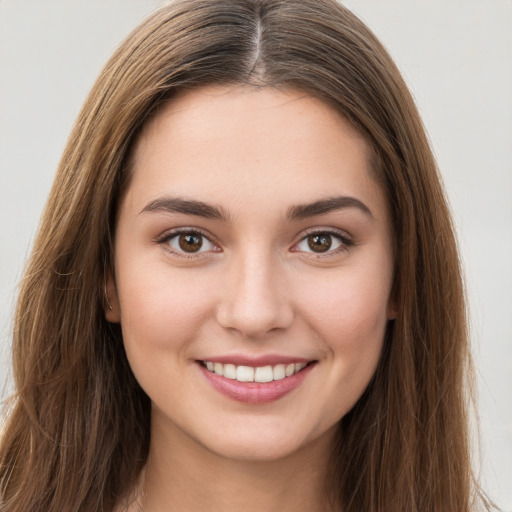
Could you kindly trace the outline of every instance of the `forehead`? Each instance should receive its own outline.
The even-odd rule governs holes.
[[[169,137],[184,135],[193,131],[200,136],[204,142],[236,133],[237,143],[252,142],[256,134],[260,136],[273,146],[291,141],[287,133],[296,138],[311,138],[312,131],[322,128],[330,131],[333,136],[341,134],[369,156],[370,150],[364,138],[344,116],[331,105],[303,91],[288,88],[284,89],[242,85],[238,86],[207,86],[180,92],[161,107],[157,113],[145,126],[135,145],[135,156],[139,155],[148,140],[158,138],[164,130]],[[286,128],[277,140],[273,136],[275,131],[281,128]],[[292,118],[295,122],[293,126],[289,123]],[[213,126],[218,129],[211,132]]]
[[[341,114],[328,104],[301,91],[291,89],[279,90],[267,88],[214,86],[201,88],[181,93],[166,104],[146,126],[135,144],[131,168],[133,173],[129,190],[139,196],[155,196],[164,192],[180,196],[189,196],[236,203],[249,195],[275,195],[276,202],[288,197],[295,204],[333,195],[333,190],[338,194],[357,195],[382,194],[372,176],[370,149],[365,139]]]

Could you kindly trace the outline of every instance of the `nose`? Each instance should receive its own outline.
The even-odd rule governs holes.
[[[237,332],[247,338],[260,338],[273,331],[284,330],[292,324],[294,316],[290,291],[286,284],[285,276],[278,262],[272,260],[271,256],[264,258],[254,253],[245,257],[241,257],[232,263],[227,273],[217,310],[217,322],[226,329]]]

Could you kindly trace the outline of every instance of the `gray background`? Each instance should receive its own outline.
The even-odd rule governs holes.
[[[442,171],[458,229],[470,300],[473,344],[479,382],[482,479],[491,496],[506,510],[512,509],[512,0],[348,0],[344,3],[370,25],[394,56],[414,94],[423,117]],[[114,48],[141,19],[162,2],[155,0],[94,0],[82,1],[56,0],[0,0],[0,383],[5,397],[11,389],[9,358],[11,315],[16,289],[60,155],[77,113],[99,71]]]

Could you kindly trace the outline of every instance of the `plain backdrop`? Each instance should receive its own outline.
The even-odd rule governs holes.
[[[396,60],[413,92],[427,128],[441,169],[459,233],[461,250],[466,272],[471,311],[473,348],[478,372],[482,439],[482,479],[490,494],[504,510],[512,510],[512,0],[348,0],[344,3],[363,19],[378,35]],[[162,2],[155,0],[0,0],[0,381],[4,398],[12,388],[9,365],[12,312],[17,286],[59,158],[74,120],[95,78],[112,51],[136,24]]]

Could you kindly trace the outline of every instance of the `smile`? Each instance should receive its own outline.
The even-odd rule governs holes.
[[[309,364],[304,362],[298,363],[270,365],[255,367],[240,365],[239,366],[227,363],[225,364],[217,362],[205,361],[203,363],[209,371],[226,378],[240,382],[247,382],[266,383],[281,380],[290,377],[304,369]]]
[[[253,365],[247,364],[249,360],[241,361],[196,361],[204,376],[211,386],[227,398],[240,402],[244,402],[248,404],[266,404],[280,399],[298,388],[316,366],[318,361],[299,360],[293,363],[289,359],[275,364],[267,364],[271,361],[259,361],[259,366],[254,360]],[[237,362],[246,364],[235,364]]]

